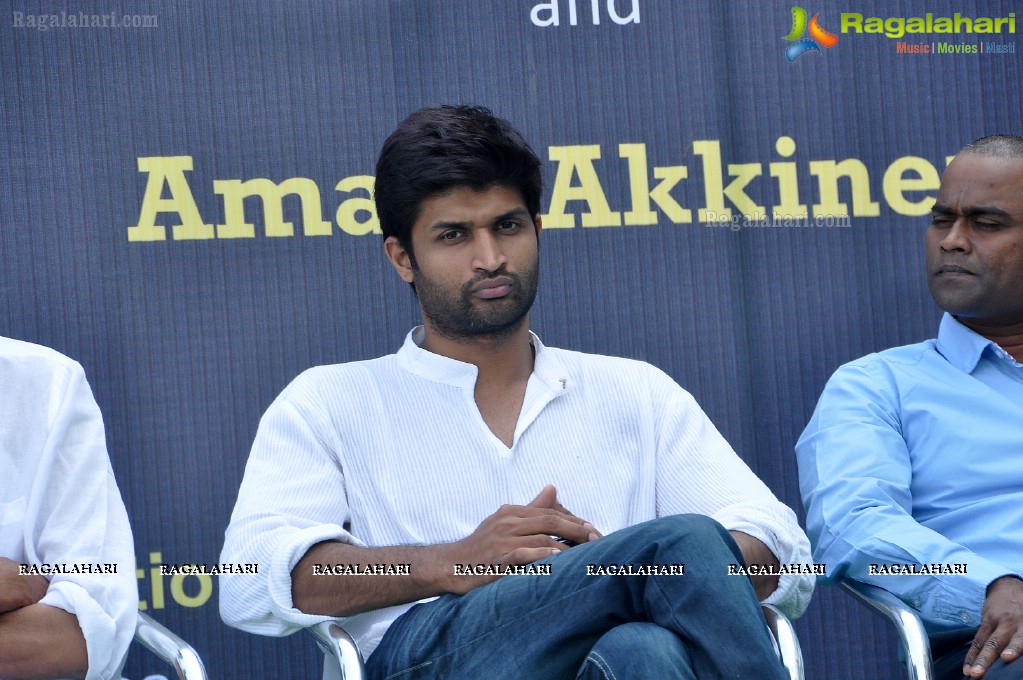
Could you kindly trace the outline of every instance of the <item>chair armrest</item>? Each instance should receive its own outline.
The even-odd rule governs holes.
[[[164,661],[173,666],[180,680],[207,680],[207,675],[200,657],[192,647],[168,629],[140,611],[137,620],[135,634],[135,640],[155,654]]]
[[[762,606],[764,616],[768,626],[777,644],[781,661],[787,672],[789,680],[804,680],[804,665],[800,645],[791,621],[779,610],[773,606],[766,604]]]
[[[341,680],[363,680],[366,676],[364,662],[360,651],[355,641],[337,621],[325,621],[308,628],[315,638],[322,651],[336,662],[339,667]]]
[[[903,649],[906,655],[907,677],[911,680],[933,680],[933,674],[929,641],[926,631],[918,614],[900,599],[882,588],[849,579],[843,579],[840,586],[876,613],[892,622],[898,632]]]

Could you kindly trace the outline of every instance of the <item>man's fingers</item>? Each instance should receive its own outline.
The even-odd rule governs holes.
[[[484,523],[499,534],[510,536],[546,535],[568,539],[574,543],[584,543],[601,537],[601,533],[589,522],[567,511],[556,499],[556,488],[552,485],[547,485],[541,491],[527,506],[504,505]]]
[[[556,505],[561,506],[557,501],[557,493],[556,488],[549,484],[544,487],[534,499],[527,504],[527,507],[544,508],[555,508]],[[562,512],[565,509],[561,508]]]
[[[586,529],[585,537],[579,538],[564,536],[566,538],[571,538],[578,543],[584,542],[602,537],[602,534],[594,528],[592,524],[578,517],[558,501],[556,488],[552,485],[547,485],[540,492],[537,497],[528,503],[526,507],[550,509],[569,517],[577,519],[581,522]]]
[[[537,534],[568,539],[576,543],[584,543],[590,540],[593,530],[591,525],[587,528],[588,523],[578,518],[559,514],[549,514],[523,519],[519,528],[520,535],[528,535]]]
[[[964,675],[968,675],[972,667],[983,650],[984,645],[995,630],[996,626],[986,619],[982,619],[981,625],[973,639],[970,647],[964,660]]]
[[[1009,663],[1019,658],[1023,647],[1023,629],[1020,629],[1013,637],[1005,648],[1001,653],[1001,658],[1004,663]]]
[[[980,631],[974,640],[964,663],[964,674],[973,678],[981,678],[995,660],[999,657],[1006,645],[1004,641],[1008,634],[1000,628],[994,631],[991,635],[982,640]]]
[[[559,502],[554,504],[554,509],[570,517],[576,518],[583,522],[582,526],[587,530],[587,540],[595,540],[598,538],[602,537],[602,533],[595,528],[592,523],[579,518],[566,508]]]
[[[570,538],[580,543],[603,536],[591,523],[563,509],[534,505],[538,500],[542,500],[543,491],[539,496],[527,506],[504,505],[494,517],[502,516],[504,521],[516,522],[519,526],[515,533],[519,535],[525,535],[531,533],[543,533]],[[560,530],[566,526],[565,521],[579,527],[583,527],[583,532],[573,531],[571,536],[560,533]],[[542,522],[548,522],[551,524],[545,528]],[[549,486],[544,489],[554,489]]]
[[[561,547],[523,547],[515,550],[508,554],[502,562],[513,565],[519,565],[530,564],[537,561],[558,553],[565,546],[552,542]]]
[[[1017,660],[1023,648],[1023,580],[1014,576],[1004,576],[993,581],[988,586],[982,611],[981,625],[964,660],[964,674],[974,678],[980,678],[995,661],[1000,658],[1006,663]]]
[[[489,517],[468,537],[459,542],[459,559],[486,562],[504,561],[506,555],[520,548],[537,549],[546,549],[545,557],[552,550],[561,550],[568,546],[553,539],[564,538],[577,543],[583,543],[589,540],[594,531],[585,525],[582,519],[548,508],[506,505]]]

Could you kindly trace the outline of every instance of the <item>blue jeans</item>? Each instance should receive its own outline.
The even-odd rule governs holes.
[[[649,521],[569,549],[539,562],[551,564],[551,576],[506,576],[461,596],[450,594],[414,607],[397,619],[367,661],[370,679],[516,680],[617,679],[781,679],[785,677],[749,578],[728,574],[726,565],[744,560],[732,537],[715,521],[701,515],[679,515]],[[684,575],[632,576],[587,574],[587,565],[656,565],[685,563]]]

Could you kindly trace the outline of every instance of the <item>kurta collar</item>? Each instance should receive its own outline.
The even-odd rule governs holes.
[[[397,354],[399,363],[404,369],[425,379],[461,388],[474,388],[478,373],[476,366],[425,350],[420,346],[424,339],[423,326],[419,325],[410,331]],[[569,383],[567,372],[558,355],[547,350],[536,334],[530,331],[530,341],[535,351],[533,377],[538,379],[554,392],[561,392],[568,389]]]

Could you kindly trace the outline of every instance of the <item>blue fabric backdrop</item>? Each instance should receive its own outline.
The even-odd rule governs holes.
[[[1016,21],[997,34],[857,34],[841,15],[1006,17],[1020,8],[1011,2],[824,2],[803,7],[839,40],[787,61],[793,5],[775,0],[739,2],[644,0],[523,0],[154,2],[5,0],[0,18],[0,164],[0,334],[52,346],[83,362],[105,415],[112,461],[135,529],[141,598],[150,613],[195,643],[216,678],[318,677],[320,657],[309,638],[263,639],[228,629],[218,620],[216,582],[153,575],[152,563],[216,562],[257,420],[275,395],[306,366],[372,357],[396,349],[418,313],[410,293],[386,265],[365,199],[379,144],[401,118],[424,104],[451,102],[484,103],[520,127],[547,163],[541,287],[533,325],[547,344],[645,359],[663,368],[694,394],[734,447],[785,502],[800,507],[792,447],[826,379],[839,364],[868,352],[933,336],[939,316],[922,279],[922,233],[940,169],[962,144],[986,133],[1023,131]],[[890,632],[842,594],[823,587],[798,625],[810,677],[894,678],[895,644]],[[146,654],[133,653],[124,674],[131,679],[165,671]],[[246,198],[261,177],[301,196]],[[937,54],[902,54],[900,44],[929,45]],[[983,45],[984,53],[956,53],[954,45]],[[728,209],[735,221],[714,227]],[[993,54],[991,42],[1014,50]]]

